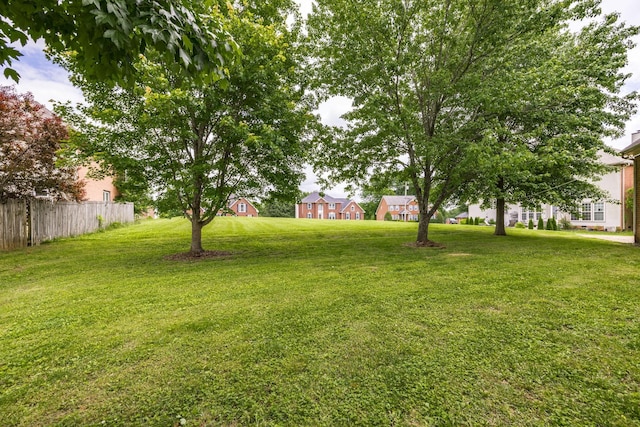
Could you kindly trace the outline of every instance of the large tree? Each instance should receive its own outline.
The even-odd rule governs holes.
[[[481,178],[495,142],[485,132],[495,124],[491,113],[503,99],[494,97],[494,79],[502,80],[505,68],[514,63],[521,52],[512,48],[555,27],[568,18],[593,13],[593,2],[588,0],[532,0],[515,2],[510,0],[450,0],[440,1],[394,0],[355,2],[344,0],[319,0],[309,22],[312,43],[318,57],[317,70],[322,94],[347,96],[353,98],[353,111],[345,115],[348,125],[347,130],[333,129],[331,137],[324,138],[318,153],[318,169],[333,171],[333,178],[359,180],[379,170],[393,170],[412,183],[420,208],[420,219],[417,238],[418,245],[429,245],[428,230],[429,220],[442,204],[459,192],[467,183]]]
[[[83,80],[81,73],[75,76],[91,105],[83,110],[86,119],[68,116],[81,130],[79,145],[86,153],[111,165],[123,175],[134,168],[136,177],[144,176],[165,209],[178,208],[191,220],[192,228],[190,252],[196,255],[202,253],[202,228],[211,222],[226,205],[230,195],[252,197],[269,194],[294,197],[301,178],[306,147],[304,141],[308,121],[314,119],[305,100],[301,55],[298,49],[298,29],[285,23],[286,12],[292,10],[292,3],[283,1],[277,4],[265,2],[246,3],[228,16],[228,29],[242,49],[243,59],[230,67],[228,79],[208,85],[199,84],[200,79],[189,79],[167,67],[161,55],[151,55],[135,63],[140,75],[133,90],[113,89]]]
[[[60,119],[34,100],[31,94],[17,94],[13,88],[6,86],[0,86],[0,202],[9,198],[23,199],[38,196],[47,196],[56,199],[65,199],[80,200],[84,195],[83,184],[75,179],[76,168],[60,165],[58,152],[68,136],[66,127]]]
[[[5,0],[0,3],[0,65],[6,66],[4,75],[17,81],[20,75],[9,66],[22,54],[10,44],[17,41],[24,45],[30,37],[34,40],[43,39],[52,53],[59,55],[72,51],[88,79],[121,83],[131,80],[135,74],[134,65],[139,54],[144,53],[147,47],[151,47],[162,53],[166,63],[194,75],[204,69],[218,71],[206,75],[214,79],[224,74],[224,68],[235,53],[235,42],[224,29],[223,15],[218,7],[206,9],[202,2],[182,0],[41,0],[37,2],[24,0]]]
[[[635,109],[636,92],[620,96],[621,89],[628,76],[619,72],[627,62],[627,53],[632,44],[631,39],[639,30],[620,23],[615,13],[587,25],[575,33],[561,27],[551,28],[543,34],[511,48],[520,52],[516,62],[508,65],[500,77],[492,82],[494,89],[493,97],[501,99],[501,103],[491,103],[485,113],[494,119],[484,134],[493,142],[481,179],[467,184],[462,192],[467,200],[496,201],[497,213],[495,235],[505,235],[504,218],[505,205],[511,202],[533,207],[545,203],[552,204],[568,211],[577,209],[575,204],[586,198],[598,199],[607,197],[594,182],[606,168],[600,160],[600,153],[612,150],[603,143],[603,138],[619,136],[624,129],[624,123]]]

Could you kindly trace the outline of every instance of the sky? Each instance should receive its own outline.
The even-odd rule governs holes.
[[[18,93],[31,92],[36,100],[51,109],[53,105],[52,100],[63,102],[70,101],[74,103],[83,101],[82,92],[69,82],[67,72],[63,69],[47,60],[43,53],[44,44],[40,42],[31,42],[26,47],[18,47],[24,56],[12,65],[21,75],[20,83],[16,85]],[[623,21],[631,25],[640,25],[640,8],[638,8],[638,0],[603,0],[601,6],[603,13],[619,12]],[[351,101],[343,97],[336,97],[319,106],[318,112],[324,124],[340,124],[344,122],[339,117],[351,108]],[[634,91],[640,91],[640,36],[634,39],[637,46],[629,52],[628,65],[622,71],[631,75],[623,89],[623,93],[628,93]],[[631,144],[631,134],[640,130],[640,110],[627,122],[624,134],[621,138],[604,141],[615,149],[621,149]],[[316,183],[316,178],[311,169],[307,168],[307,178],[301,185],[301,190],[308,192],[321,189]],[[300,5],[303,17],[311,12],[312,0],[296,0]],[[338,186],[332,189],[322,189],[335,197],[343,197],[347,196],[343,186]],[[14,85],[13,80],[7,80],[0,72],[0,85]]]

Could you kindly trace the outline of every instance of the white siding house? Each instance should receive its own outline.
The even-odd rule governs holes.
[[[579,215],[560,211],[555,205],[543,205],[536,209],[523,208],[518,204],[509,205],[505,207],[505,225],[512,226],[517,222],[521,222],[526,225],[531,218],[535,225],[541,216],[545,221],[553,216],[557,220],[568,219],[574,227],[589,229],[600,229],[610,231],[626,229],[630,218],[625,218],[625,192],[632,184],[629,178],[628,168],[632,168],[631,161],[605,153],[601,153],[601,159],[605,164],[615,167],[612,171],[604,175],[597,182],[598,186],[610,196],[607,200],[594,200],[586,199],[579,202],[581,208]],[[488,209],[482,209],[479,204],[469,205],[469,216],[484,219],[495,220],[496,216],[495,205]]]

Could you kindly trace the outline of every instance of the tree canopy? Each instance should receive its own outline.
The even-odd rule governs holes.
[[[614,61],[581,65],[593,67],[587,72],[581,71],[578,63],[579,47],[551,53],[545,66],[530,61],[531,53],[522,48],[529,43],[541,43],[544,34],[565,34],[567,20],[598,15],[597,2],[576,0],[558,1],[536,0],[516,2],[506,0],[384,1],[355,3],[345,0],[319,0],[308,22],[312,49],[317,57],[316,72],[321,96],[343,95],[353,99],[353,110],[344,116],[348,123],[347,129],[328,129],[317,153],[317,170],[330,172],[335,180],[363,181],[368,175],[392,171],[396,176],[411,183],[420,207],[420,220],[417,243],[428,246],[428,221],[444,202],[463,193],[469,183],[488,181],[496,185],[495,173],[485,174],[497,168],[495,150],[502,142],[502,133],[495,131],[507,116],[500,114],[518,108],[539,85],[555,86],[566,110],[585,108],[586,104],[570,103],[573,89],[590,82],[596,73],[610,85],[588,84],[580,98],[585,101],[597,91],[614,93],[618,90],[620,59],[626,52],[629,32],[619,30],[621,42],[610,48],[617,51]],[[593,103],[584,114],[567,115],[567,120],[587,123],[599,120],[610,105]],[[529,115],[524,109],[520,117],[538,123],[537,132],[546,133],[545,125],[552,109]],[[590,52],[609,48],[602,44],[603,37],[590,37],[585,34],[581,48]],[[574,139],[581,126],[574,126],[574,132],[564,132],[562,138],[577,147],[596,134]],[[550,159],[541,167],[546,170],[553,163],[560,165],[567,149],[556,155],[550,146],[546,151]],[[506,162],[517,161],[517,153],[508,153]],[[554,96],[553,91],[543,91],[549,102]],[[562,88],[563,78],[576,83]],[[569,68],[562,68],[565,59],[570,59]]]
[[[202,253],[201,230],[225,207],[231,194],[248,197],[272,194],[294,197],[303,175],[302,169],[306,151],[305,134],[308,122],[314,119],[305,98],[301,55],[297,48],[298,31],[287,27],[280,6],[272,12],[266,7],[274,4],[256,2],[255,7],[239,9],[230,13],[228,28],[244,53],[242,61],[232,63],[227,81],[201,85],[199,79],[191,79],[175,73],[164,63],[162,55],[151,52],[135,64],[140,76],[133,89],[110,88],[86,80],[80,72],[73,79],[82,87],[90,105],[74,115],[67,109],[69,119],[81,130],[76,143],[84,152],[111,165],[123,175],[133,174],[138,180],[141,176],[158,197],[159,206],[167,211],[178,207],[192,222],[191,253]]]
[[[60,119],[34,100],[31,94],[17,94],[13,88],[6,86],[0,86],[0,202],[9,198],[23,199],[38,196],[46,196],[56,199],[66,199],[81,200],[84,196],[83,183],[75,180],[75,167],[66,167],[59,164],[58,152],[68,136],[66,127]]]
[[[576,33],[551,29],[538,37],[526,40],[514,49],[519,49],[518,62],[507,66],[501,76],[503,80],[494,82],[495,91],[492,96],[504,102],[493,103],[488,113],[493,119],[484,136],[492,141],[488,161],[483,164],[482,179],[465,185],[463,200],[480,201],[497,200],[497,221],[496,234],[504,235],[504,203],[519,203],[533,208],[543,203],[552,204],[566,211],[575,211],[577,203],[586,198],[599,199],[608,197],[595,184],[595,179],[607,169],[600,159],[602,153],[612,150],[605,145],[603,138],[619,136],[627,119],[635,109],[636,93],[621,95],[620,91],[627,77],[619,71],[626,63],[631,38],[639,29],[619,24],[617,15],[609,15],[587,25]]]
[[[0,65],[6,66],[4,75],[18,82],[19,74],[9,66],[22,54],[10,43],[19,42],[24,45],[30,37],[34,40],[43,38],[52,54],[61,55],[74,54],[76,63],[82,67],[85,77],[91,80],[120,83],[130,81],[135,72],[135,64],[139,54],[144,54],[149,46],[162,54],[166,65],[176,69],[181,69],[194,76],[203,69],[209,69],[215,72],[207,74],[211,79],[224,75],[224,68],[236,53],[236,43],[224,28],[223,9],[227,7],[225,1],[208,8],[209,2],[204,3],[188,0],[42,0],[37,2],[22,0],[6,0],[0,3]]]

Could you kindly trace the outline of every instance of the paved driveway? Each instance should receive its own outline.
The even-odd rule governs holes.
[[[607,235],[597,234],[584,234],[580,233],[579,236],[590,238],[594,238],[604,240],[612,241],[621,243],[632,244],[634,243],[634,237],[632,236]]]

